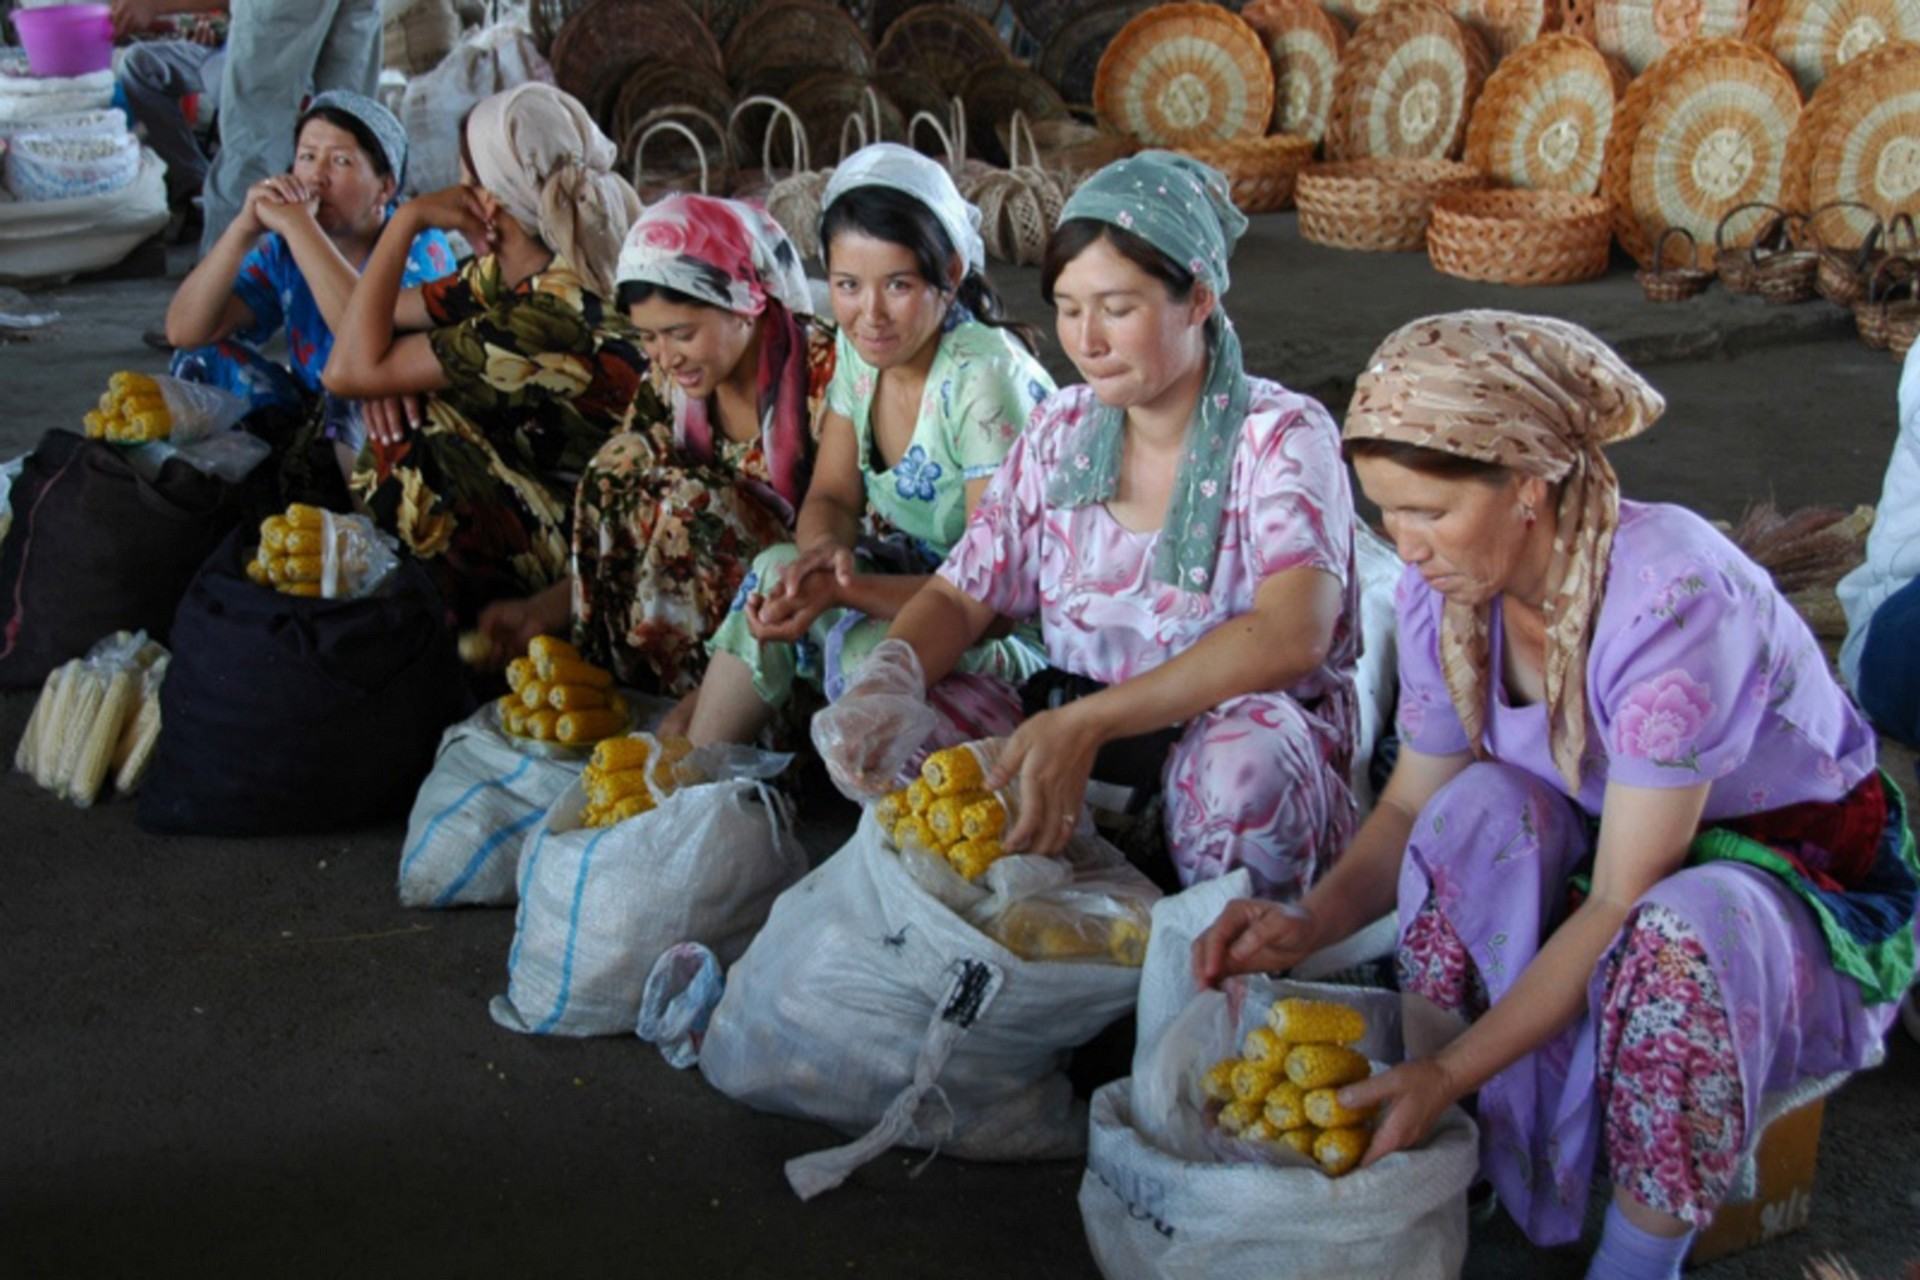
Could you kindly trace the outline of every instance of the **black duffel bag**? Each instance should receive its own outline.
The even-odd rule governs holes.
[[[208,555],[248,511],[245,488],[205,474],[175,458],[165,462],[152,480],[138,472],[121,449],[62,430],[53,430],[28,457],[9,494],[13,520],[0,551],[0,688],[39,687],[54,668],[84,653],[101,638],[119,629],[142,629],[164,644],[179,600]]]
[[[149,832],[224,835],[279,835],[344,829],[404,815],[428,771],[443,729],[471,712],[472,702],[444,604],[421,564],[405,558],[377,594],[351,601],[287,596],[245,577],[253,532],[242,530],[222,542],[187,590],[172,624],[173,656],[161,694],[162,732],[139,796],[138,823]]]

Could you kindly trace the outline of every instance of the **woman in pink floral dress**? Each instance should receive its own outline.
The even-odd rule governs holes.
[[[1346,425],[1349,453],[1408,565],[1398,596],[1401,755],[1380,803],[1331,875],[1284,918],[1256,901],[1233,903],[1195,949],[1199,979],[1283,968],[1398,906],[1401,984],[1474,1021],[1449,1048],[1348,1089],[1349,1104],[1387,1103],[1366,1161],[1420,1142],[1446,1105],[1477,1092],[1484,1171],[1527,1236],[1543,1246],[1577,1239],[1596,1171],[1615,1189],[1592,1278],[1675,1276],[1692,1238],[1736,1188],[1736,1173],[1774,1113],[1877,1061],[1900,994],[1912,979],[1919,867],[1900,792],[1875,771],[1876,739],[1830,673],[1810,631],[1761,570],[1707,523],[1683,508],[1622,502],[1602,445],[1643,431],[1665,408],[1658,394],[1592,335],[1565,322],[1501,312],[1467,312],[1415,321],[1387,339],[1360,379]]]

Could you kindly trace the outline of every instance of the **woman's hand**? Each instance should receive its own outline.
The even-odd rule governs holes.
[[[1193,943],[1192,962],[1195,981],[1204,987],[1216,987],[1227,978],[1241,974],[1286,971],[1324,945],[1317,916],[1304,905],[1253,899],[1238,899],[1229,903],[1210,927]]]
[[[477,253],[483,255],[493,252],[498,239],[497,223],[498,213],[490,198],[476,188],[457,185],[421,195],[407,202],[403,209],[424,228],[459,232]]]
[[[1393,1069],[1340,1089],[1338,1097],[1343,1106],[1354,1108],[1383,1104],[1386,1109],[1375,1125],[1372,1139],[1359,1167],[1364,1168],[1394,1152],[1419,1146],[1431,1134],[1445,1109],[1465,1095],[1437,1057],[1410,1060]]]
[[[254,217],[264,230],[285,235],[299,221],[315,221],[319,203],[318,196],[293,175],[276,175],[262,180],[249,191],[249,203]]]
[[[503,666],[511,659],[525,654],[531,640],[537,636],[565,631],[570,614],[571,579],[564,579],[531,597],[495,601],[481,609],[475,628],[491,642],[493,665]]]
[[[422,420],[422,406],[419,396],[409,394],[400,396],[380,397],[359,402],[370,440],[381,445],[390,447],[398,444],[410,429],[418,429]]]
[[[1064,850],[1078,824],[1093,763],[1102,740],[1085,714],[1082,702],[1038,713],[1025,721],[1008,741],[986,785],[996,791],[1018,778],[1019,819],[1002,843],[1011,851],[1048,855]]]
[[[764,593],[749,598],[747,613],[750,634],[764,642],[794,642],[800,640],[823,612],[844,603],[844,591],[852,585],[855,571],[851,550],[838,544],[830,543],[813,548],[783,568],[777,581]]]

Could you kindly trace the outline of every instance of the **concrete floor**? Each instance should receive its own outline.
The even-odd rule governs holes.
[[[0,1276],[552,1275],[624,1272],[669,1276],[1092,1277],[1075,1202],[1079,1166],[990,1167],[893,1154],[813,1204],[799,1204],[780,1176],[784,1159],[837,1141],[825,1128],[746,1112],[635,1040],[557,1041],[512,1036],[488,1020],[485,1002],[504,987],[510,912],[406,913],[393,900],[401,826],[294,840],[161,839],[138,832],[124,802],[76,813],[10,773],[0,777],[0,984],[9,1028],[0,1039]],[[1325,396],[1336,410],[1374,343],[1402,319],[1475,304],[1547,311],[1588,323],[1638,361],[1673,402],[1665,422],[1614,454],[1629,495],[1687,502],[1711,516],[1735,518],[1747,503],[1874,502],[1894,429],[1895,362],[1852,341],[1841,315],[1822,304],[1780,309],[1719,294],[1666,309],[1642,303],[1628,271],[1579,287],[1521,292],[1439,278],[1419,256],[1348,255],[1301,243],[1288,215],[1259,218],[1237,257],[1230,303],[1254,369]],[[1896,1032],[1887,1066],[1850,1083],[1829,1108],[1811,1227],[1796,1236],[1698,1272],[1708,1279],[1797,1277],[1806,1259],[1838,1250],[1875,1278],[1920,1252],[1920,1047]],[[113,368],[162,368],[137,335],[160,320],[169,284],[147,279],[36,290],[32,307],[62,312],[57,328],[0,350],[0,459],[24,451],[50,426],[75,427]],[[1582,1250],[1534,1251],[1503,1216],[1474,1234],[1468,1276],[1579,1277]],[[1033,271],[994,270],[1016,313],[1040,321]],[[17,740],[32,698],[0,696],[0,748]]]

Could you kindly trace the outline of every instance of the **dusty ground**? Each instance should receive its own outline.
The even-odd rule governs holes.
[[[0,1275],[568,1275],[628,1270],[667,1276],[1091,1277],[1075,1201],[1079,1166],[988,1167],[894,1155],[872,1164],[845,1188],[802,1206],[784,1186],[782,1160],[836,1141],[821,1127],[756,1115],[729,1103],[637,1041],[566,1042],[516,1037],[493,1026],[484,1005],[504,984],[509,912],[404,913],[392,897],[400,825],[323,838],[247,842],[156,838],[137,831],[125,803],[78,814],[8,773],[0,782],[0,924],[8,1029],[0,1043]],[[1895,363],[1858,345],[1825,304],[1779,309],[1719,294],[1669,309],[1644,305],[1626,271],[1580,287],[1522,293],[1443,279],[1418,256],[1351,256],[1302,244],[1283,215],[1259,219],[1236,259],[1231,305],[1254,368],[1343,405],[1347,385],[1379,337],[1410,316],[1471,304],[1539,309],[1587,322],[1640,362],[1673,402],[1665,422],[1614,455],[1628,492],[1734,518],[1748,502],[1874,502],[1894,428]],[[1849,1084],[1829,1108],[1811,1228],[1797,1236],[1698,1273],[1709,1279],[1796,1277],[1809,1256],[1844,1251],[1871,1278],[1920,1253],[1920,1047],[1896,1032],[1888,1065]],[[74,426],[113,368],[161,368],[137,335],[160,320],[168,284],[148,280],[51,287],[31,300],[63,314],[57,329],[0,351],[0,459],[25,450],[50,426]],[[1580,1276],[1582,1251],[1535,1252],[1503,1217],[1475,1232],[1468,1276]],[[1041,319],[1032,272],[995,270],[1018,313]],[[16,741],[31,698],[0,696],[0,748]],[[1911,787],[1912,757],[1889,762]]]

